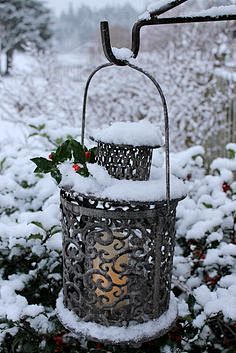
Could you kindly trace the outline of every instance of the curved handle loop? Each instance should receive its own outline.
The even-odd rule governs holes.
[[[139,67],[130,63],[125,61],[126,66],[129,66],[130,68],[142,73],[151,80],[157,89],[161,99],[164,113],[165,131],[165,153],[166,175],[166,196],[168,213],[170,209],[170,153],[169,130],[169,119],[167,103],[162,88],[153,76]],[[85,130],[86,118],[86,111],[89,87],[93,77],[101,70],[108,67],[114,66],[114,63],[107,63],[98,67],[92,72],[87,81],[85,88],[84,99],[83,103],[82,124],[81,139],[81,143],[84,147]]]

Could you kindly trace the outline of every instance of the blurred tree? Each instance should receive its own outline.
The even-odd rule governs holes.
[[[42,50],[45,48],[45,42],[50,39],[52,35],[50,10],[41,2],[36,0],[29,0],[25,1],[19,0],[0,0],[0,21],[1,33],[0,35],[2,48],[6,54],[7,59],[6,74],[9,74],[12,64],[13,54],[16,49],[20,50],[24,50],[26,45],[33,42],[37,49]]]

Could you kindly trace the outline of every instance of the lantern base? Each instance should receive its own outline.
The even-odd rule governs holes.
[[[63,294],[61,292],[57,300],[57,315],[63,326],[76,335],[79,339],[84,338],[90,341],[99,342],[106,344],[112,344],[116,345],[123,344],[134,346],[159,338],[168,332],[174,326],[177,316],[177,300],[172,292],[168,311],[157,319],[142,324],[130,325],[129,327],[105,326],[91,322],[86,322],[79,318],[76,314],[65,307],[63,301]]]

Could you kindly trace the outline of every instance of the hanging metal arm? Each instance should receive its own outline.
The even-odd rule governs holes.
[[[141,28],[145,26],[155,25],[172,24],[180,24],[208,22],[223,21],[236,20],[236,14],[228,14],[212,17],[214,16],[193,16],[161,18],[156,17],[190,0],[174,0],[176,1],[171,1],[156,11],[150,12],[150,19],[145,20],[141,20],[135,23],[132,30],[132,57],[136,58],[138,55],[140,47],[140,36]],[[113,52],[110,39],[110,35],[109,26],[108,22],[101,22],[101,33],[103,49],[106,57],[113,64],[121,66],[125,66],[126,62],[122,60],[116,58]]]
[[[142,27],[147,26],[153,25],[174,24],[182,24],[193,23],[212,22],[223,21],[236,20],[236,14],[232,15],[223,15],[215,17],[207,16],[182,17],[170,18],[152,18],[149,20],[143,20],[138,22],[133,26],[132,35],[132,48],[133,56],[135,59],[138,55],[140,47],[140,32]]]

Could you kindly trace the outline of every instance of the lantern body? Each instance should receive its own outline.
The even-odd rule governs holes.
[[[146,203],[130,203],[96,199],[61,190],[61,205],[63,220],[64,239],[63,243],[64,287],[64,301],[65,307],[73,311],[84,321],[94,322],[107,326],[128,326],[130,322],[135,323],[142,323],[158,318],[168,310],[171,287],[171,277],[175,235],[175,222],[176,208],[178,200],[171,201],[171,208],[168,214],[166,202]]]

